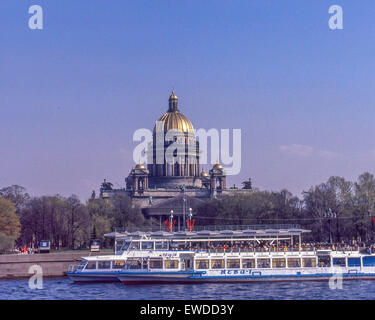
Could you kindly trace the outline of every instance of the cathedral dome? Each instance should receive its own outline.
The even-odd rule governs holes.
[[[193,126],[189,119],[181,113],[179,111],[175,111],[171,112],[168,111],[158,119],[158,121],[162,121],[164,124],[164,132],[166,132],[173,129],[176,130],[182,131],[186,133],[190,130],[194,130]]]
[[[165,133],[170,130],[178,130],[187,133],[192,130],[194,130],[193,126],[190,120],[186,116],[179,112],[177,107],[178,99],[173,90],[169,98],[169,107],[168,111],[159,118],[158,121],[163,122],[164,130]],[[155,125],[154,130],[155,134],[156,127]]]

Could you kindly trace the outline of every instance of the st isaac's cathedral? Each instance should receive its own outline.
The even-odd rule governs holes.
[[[103,198],[108,198],[118,193],[124,193],[129,196],[134,204],[140,206],[145,216],[157,218],[161,221],[170,215],[171,209],[178,220],[178,226],[183,215],[206,199],[215,198],[240,192],[246,192],[250,190],[236,189],[227,189],[225,171],[220,163],[215,164],[207,173],[200,165],[200,155],[199,142],[195,140],[194,128],[190,120],[178,110],[178,98],[172,90],[169,100],[168,110],[159,118],[154,127],[152,145],[149,149],[147,167],[140,163],[133,167],[125,181],[127,186],[122,189],[114,189],[112,184],[105,179],[101,186],[99,195]],[[172,157],[167,155],[168,147],[173,143],[182,152],[178,152],[179,161],[175,163],[167,160]],[[172,140],[170,134],[167,138],[167,132],[172,132]],[[180,149],[178,147],[179,141],[181,145]]]

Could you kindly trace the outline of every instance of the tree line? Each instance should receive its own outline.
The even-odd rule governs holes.
[[[353,182],[346,180],[342,177],[334,176],[330,177],[327,182],[311,187],[308,191],[304,191],[301,198],[295,196],[286,189],[279,192],[265,191],[254,189],[251,193],[244,195],[243,194],[208,200],[197,208],[196,223],[200,225],[219,225],[239,224],[243,225],[262,224],[294,224],[312,231],[303,238],[313,241],[337,243],[343,241],[357,240],[362,241],[373,241],[375,228],[375,179],[372,174],[365,172],[359,176],[357,181]],[[248,188],[249,184],[247,181],[244,188]]]
[[[195,225],[210,225],[297,224],[312,231],[305,238],[306,240],[324,242],[338,242],[352,240],[373,241],[375,226],[375,177],[367,172],[360,175],[355,183],[334,175],[326,181],[303,192],[301,199],[285,189],[277,192],[260,190],[252,187],[250,179],[243,183],[243,189],[251,189],[250,192],[208,200],[193,209]],[[16,185],[0,188],[0,253],[9,250],[15,245],[36,245],[42,240],[50,240],[52,248],[67,248],[74,249],[87,247],[92,238],[104,240],[103,235],[118,228],[141,227],[159,224],[151,219],[145,219],[139,207],[133,206],[129,196],[119,194],[108,200],[92,197],[83,204],[77,196],[63,197],[59,195],[49,196],[31,197],[23,187]]]
[[[87,248],[91,239],[104,239],[103,235],[117,228],[140,227],[151,224],[151,220],[147,220],[143,217],[140,208],[132,206],[131,199],[125,195],[117,195],[108,201],[100,198],[91,198],[86,203],[82,203],[77,196],[63,197],[59,195],[51,196],[30,197],[25,188],[15,185],[0,189],[0,252],[10,250],[14,245],[24,245],[37,247],[41,240],[50,240],[51,248],[56,249],[68,248],[72,249]]]

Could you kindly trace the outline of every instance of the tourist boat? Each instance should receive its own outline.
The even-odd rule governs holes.
[[[74,282],[103,281],[120,281],[126,284],[183,283],[232,282],[275,281],[327,280],[335,276],[342,277],[343,280],[366,279],[375,279],[375,255],[357,248],[319,248],[313,245],[305,246],[301,243],[301,235],[310,231],[298,228],[266,229],[244,229],[244,226],[235,226],[230,230],[203,230],[195,232],[137,232],[116,236],[116,254],[111,256],[84,257],[78,266],[72,266],[67,274]]]
[[[147,238],[151,251],[134,250],[128,253],[124,269],[118,273],[118,279],[125,284],[201,283],[224,282],[287,281],[322,281],[340,277],[344,280],[369,279],[375,279],[375,254],[363,252],[358,248],[327,249],[301,245],[301,234],[310,231],[299,229],[279,230],[248,230],[238,231],[226,230],[217,232],[213,231],[206,231],[186,233],[182,232],[173,234],[169,239],[163,239],[165,249],[160,249],[161,239]],[[292,241],[298,236],[298,243]]]
[[[134,232],[136,233],[123,233],[114,232],[112,233],[103,235],[107,238],[114,239],[115,245],[115,255],[103,255],[82,257],[81,262],[78,264],[69,265],[67,273],[66,273],[69,278],[75,282],[116,282],[120,280],[117,277],[118,273],[124,268],[128,253],[140,248],[139,242],[143,237],[144,233]],[[133,242],[129,241],[131,238]]]

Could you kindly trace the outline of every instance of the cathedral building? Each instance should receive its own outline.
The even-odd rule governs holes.
[[[124,193],[129,196],[134,204],[140,206],[144,215],[160,219],[160,223],[170,216],[172,210],[177,222],[178,230],[183,223],[182,217],[185,216],[204,200],[233,194],[237,192],[246,192],[250,190],[236,189],[227,189],[225,170],[220,163],[214,164],[207,174],[200,163],[199,143],[195,138],[193,125],[189,119],[179,111],[178,98],[172,90],[167,111],[160,117],[154,126],[152,146],[148,147],[148,166],[140,163],[133,167],[125,181],[125,189],[114,189],[112,184],[104,180],[100,189],[101,198],[107,198],[117,193]]]

